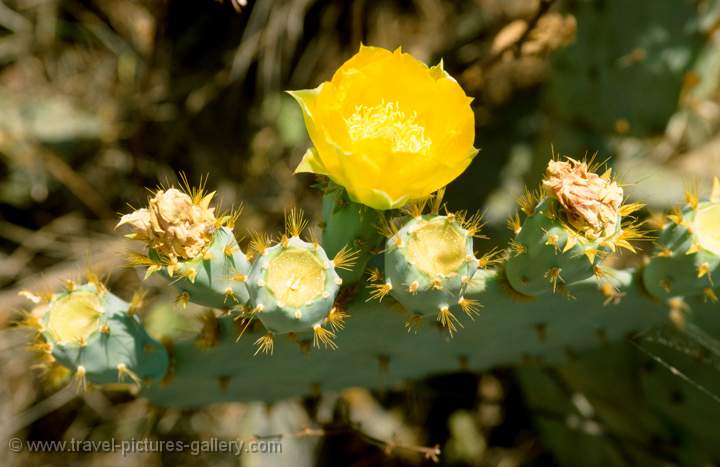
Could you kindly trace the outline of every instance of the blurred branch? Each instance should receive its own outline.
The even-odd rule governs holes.
[[[540,3],[536,12],[527,22],[526,28],[517,40],[507,45],[486,58],[481,64],[482,68],[487,68],[498,62],[507,51],[512,51],[515,58],[519,57],[523,45],[537,25],[539,21],[548,11],[555,2],[555,0],[540,0]]]

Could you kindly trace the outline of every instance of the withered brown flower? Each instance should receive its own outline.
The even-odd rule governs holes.
[[[122,217],[116,226],[129,225],[133,228],[132,238],[144,241],[160,254],[168,258],[170,263],[174,263],[181,259],[191,259],[200,255],[211,240],[218,224],[214,212],[214,208],[208,208],[212,195],[206,196],[196,204],[190,196],[175,188],[171,188],[167,190],[158,190],[154,197],[149,200],[148,207],[136,210]]]
[[[615,233],[620,216],[620,210],[623,200],[623,189],[615,182],[611,180],[609,172],[601,176],[591,171],[586,162],[580,162],[570,158],[562,161],[554,160],[549,161],[543,182],[543,186],[547,193],[557,199],[564,209],[565,218],[572,227],[589,238],[594,239],[611,235]]]

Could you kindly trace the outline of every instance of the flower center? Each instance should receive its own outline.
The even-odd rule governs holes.
[[[431,276],[450,276],[460,268],[465,260],[466,254],[466,239],[446,221],[442,220],[427,222],[413,233],[410,238],[407,249],[409,258],[417,268]]]
[[[53,303],[49,311],[47,329],[50,335],[59,343],[75,343],[87,340],[99,327],[99,320],[102,313],[102,307],[97,295],[90,292],[76,291],[60,298]]]
[[[357,105],[351,117],[345,119],[349,134],[353,142],[371,139],[379,139],[391,143],[393,152],[423,153],[427,152],[431,145],[431,140],[425,136],[425,128],[416,122],[417,116],[415,112],[409,115],[400,110],[398,102],[382,102],[374,106]]]
[[[313,301],[322,294],[325,288],[326,273],[323,265],[318,257],[309,251],[294,249],[289,249],[281,252],[270,261],[267,272],[267,284],[279,302],[294,307],[300,307]]]

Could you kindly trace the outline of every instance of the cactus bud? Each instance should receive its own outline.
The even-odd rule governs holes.
[[[341,250],[335,258],[330,260],[322,247],[317,244],[303,241],[299,235],[305,222],[291,222],[291,227],[278,243],[272,246],[262,245],[262,252],[255,262],[248,278],[248,284],[250,291],[250,310],[246,319],[258,318],[268,330],[268,335],[256,342],[259,351],[271,353],[273,347],[270,343],[274,334],[283,334],[312,331],[315,337],[314,342],[329,346],[334,334],[322,326],[327,320],[342,281],[335,268],[347,266],[353,255],[348,253],[346,249]],[[298,216],[291,211],[291,217]]]
[[[122,217],[118,225],[130,225],[134,231],[129,238],[145,241],[148,248],[148,256],[134,262],[149,266],[148,273],[160,270],[165,277],[173,279],[173,283],[180,291],[183,298],[180,303],[192,302],[208,307],[228,309],[246,303],[249,295],[244,281],[236,279],[248,274],[250,266],[246,257],[240,249],[229,225],[236,219],[237,214],[215,217],[215,208],[209,206],[215,193],[205,194],[202,187],[195,190],[188,190],[189,194],[174,188],[159,191],[149,200],[147,208],[139,209]]]
[[[521,209],[527,216],[512,242],[512,251],[505,268],[508,281],[514,290],[526,295],[535,295],[547,292],[566,291],[565,286],[591,277],[595,272],[597,263],[607,254],[619,248],[632,249],[629,240],[643,237],[635,224],[622,224],[623,217],[642,207],[638,204],[623,205],[623,190],[611,177],[610,169],[601,175],[595,174],[591,164],[568,158],[564,161],[550,160],[542,185],[542,190],[527,192],[520,202]]]
[[[433,314],[452,334],[456,329],[457,319],[453,313],[453,309],[469,313],[475,310],[476,306],[469,307],[462,295],[468,279],[476,272],[478,262],[473,253],[473,234],[463,224],[463,219],[453,215],[419,215],[409,221],[391,237],[387,240],[385,258],[386,284],[392,284],[388,292],[409,311],[418,316]]]
[[[52,356],[54,361],[75,372],[79,381],[100,384],[122,382],[125,376],[132,375],[132,380],[139,384],[141,378],[160,379],[167,369],[168,357],[162,345],[147,335],[138,318],[129,314],[130,305],[117,297],[94,284],[88,283],[52,296],[46,306],[41,317],[43,346]]]

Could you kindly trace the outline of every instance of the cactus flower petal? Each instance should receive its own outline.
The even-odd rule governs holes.
[[[470,104],[471,100],[457,83],[442,67],[442,63],[430,67],[398,49],[393,52],[381,48],[361,46],[359,52],[340,67],[330,80],[313,89],[290,92],[302,109],[307,130],[314,147],[305,154],[295,173],[308,172],[324,175],[345,188],[352,200],[380,210],[399,208],[414,199],[426,197],[449,183],[464,171],[478,152],[474,147],[474,117]]]

